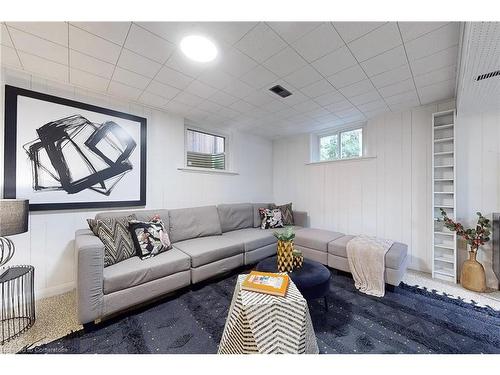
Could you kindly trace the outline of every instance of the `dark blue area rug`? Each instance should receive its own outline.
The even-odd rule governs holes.
[[[323,300],[310,301],[309,308],[321,353],[500,353],[500,313],[488,307],[479,307],[432,292],[403,284],[391,290],[387,290],[384,298],[367,296],[355,290],[352,278],[348,274],[332,272],[330,291],[328,295],[329,312],[325,312]],[[29,353],[216,353],[223,330],[236,280],[236,273],[223,279],[208,283],[195,290],[188,290],[174,297],[100,324],[91,332],[79,331],[47,344],[33,348],[25,348],[22,352]]]

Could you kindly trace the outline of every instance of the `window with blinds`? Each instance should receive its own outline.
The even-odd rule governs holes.
[[[226,170],[225,140],[225,137],[187,128],[186,131],[186,161],[187,167],[204,168],[222,170]]]

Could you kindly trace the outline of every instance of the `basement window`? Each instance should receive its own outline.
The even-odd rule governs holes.
[[[226,137],[190,128],[186,128],[186,167],[191,168],[204,168],[214,170],[226,170]]]
[[[321,134],[317,136],[318,143],[317,146],[318,155],[314,159],[321,161],[326,161],[348,159],[359,158],[363,157],[363,127],[358,127],[360,128],[349,129]]]

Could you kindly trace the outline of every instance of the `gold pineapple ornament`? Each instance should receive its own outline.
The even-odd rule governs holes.
[[[292,227],[286,227],[284,230],[279,232],[277,231],[272,234],[278,239],[277,248],[277,266],[278,272],[292,272],[294,259],[293,252],[293,241],[295,234]]]
[[[293,253],[293,268],[294,270],[302,268],[303,264],[304,258],[302,254],[299,250],[294,249],[292,255]]]

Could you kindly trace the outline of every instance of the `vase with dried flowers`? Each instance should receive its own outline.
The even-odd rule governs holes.
[[[441,207],[441,213],[444,224],[450,231],[454,231],[467,242],[469,255],[469,259],[463,262],[460,278],[460,282],[463,287],[470,290],[478,292],[484,292],[486,289],[486,278],[483,265],[477,261],[476,256],[479,248],[490,240],[491,227],[490,220],[486,218],[479,212],[477,212],[478,220],[475,228],[471,228],[465,229],[461,223],[456,222],[448,217],[445,211]]]

